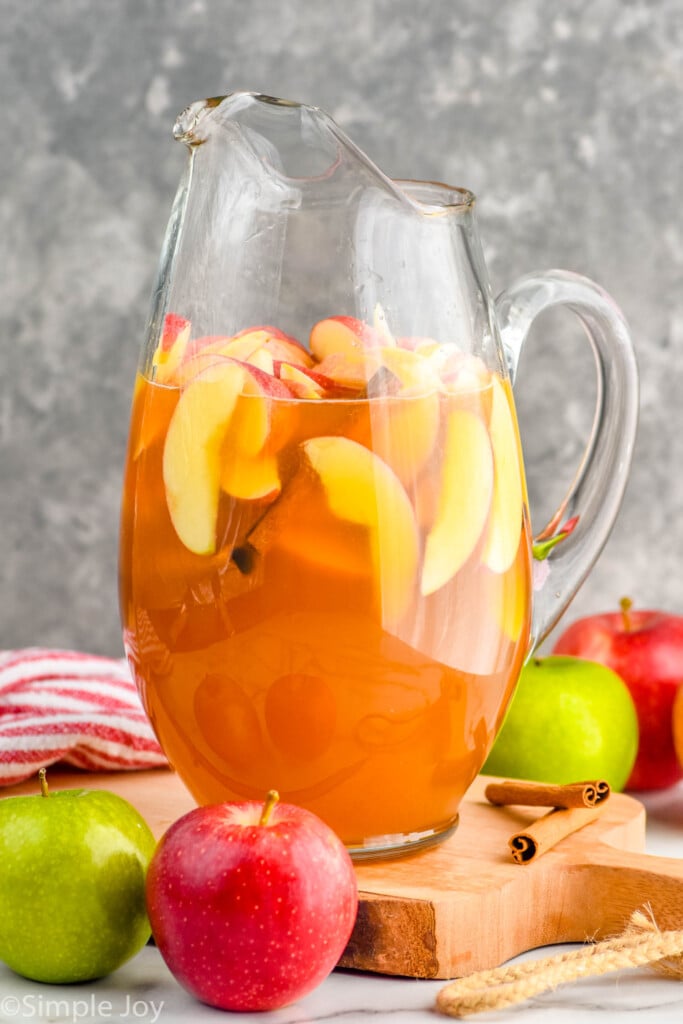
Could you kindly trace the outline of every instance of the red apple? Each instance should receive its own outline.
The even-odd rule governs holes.
[[[672,711],[675,695],[683,680],[683,617],[654,610],[632,611],[630,599],[622,599],[621,611],[586,617],[575,622],[561,635],[554,647],[554,653],[568,654],[603,663],[619,674],[629,688],[637,709],[640,733],[639,749],[635,765],[625,787],[631,790],[646,790],[666,788],[683,778],[683,769],[676,756],[672,728]]]
[[[348,942],[357,912],[357,886],[352,861],[340,840],[317,816],[299,807],[278,803],[277,792],[269,793],[265,805],[257,802],[227,803],[196,808],[174,823],[160,841],[149,868],[147,878],[147,908],[156,944],[175,978],[199,1000],[222,1009],[237,1011],[271,1010],[288,1004],[307,994],[331,972]]]

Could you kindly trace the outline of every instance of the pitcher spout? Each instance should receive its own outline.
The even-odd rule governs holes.
[[[173,131],[174,138],[194,149],[208,140],[210,136],[221,134],[226,141],[249,159],[255,157],[278,177],[303,186],[308,181],[330,180],[342,167],[346,191],[351,191],[350,176],[360,175],[366,185],[372,180],[375,186],[389,192],[395,192],[395,186],[339,128],[330,116],[320,108],[281,98],[243,91],[201,100],[190,104],[177,118]]]
[[[213,97],[194,102],[186,107],[176,119],[173,129],[173,135],[176,140],[191,146],[199,145],[206,140],[202,127],[205,120],[212,110],[219,106],[225,97]]]

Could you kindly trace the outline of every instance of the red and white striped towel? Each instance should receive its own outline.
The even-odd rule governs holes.
[[[61,761],[80,768],[95,771],[125,770],[158,767],[167,763],[146,716],[126,662],[69,651],[37,648],[0,652],[0,785],[9,785],[31,777],[42,767]]]

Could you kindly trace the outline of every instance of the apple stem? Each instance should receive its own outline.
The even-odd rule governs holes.
[[[631,599],[627,597],[623,597],[620,601],[620,605],[622,616],[623,627],[626,632],[630,632],[632,627],[631,621],[629,613],[632,607],[633,603]]]
[[[49,797],[49,791],[46,776],[46,768],[41,768],[38,773],[39,780],[40,784],[41,793],[42,797]]]
[[[267,794],[262,813],[259,821],[259,825],[263,826],[267,825],[271,816],[274,807],[279,800],[279,794],[277,790],[270,790]]]

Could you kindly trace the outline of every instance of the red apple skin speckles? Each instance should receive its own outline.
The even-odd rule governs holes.
[[[161,839],[147,874],[147,907],[156,944],[175,978],[199,1000],[222,1009],[238,1011],[273,1010],[298,1000],[323,981],[336,964],[347,943],[355,921],[358,900],[356,878],[349,855],[338,837],[315,815],[293,805],[276,804],[266,825],[258,824],[264,805],[255,801],[196,808],[175,823]]]
[[[683,617],[654,610],[632,610],[629,601],[624,601],[621,612],[612,612],[586,617],[575,622],[562,633],[553,648],[553,653],[570,654],[605,664],[616,672],[628,686],[635,703],[639,722],[640,741],[636,762],[626,785],[626,790],[643,791],[667,788],[683,778],[683,768],[677,758],[673,740],[672,709],[677,690],[683,682]]]

